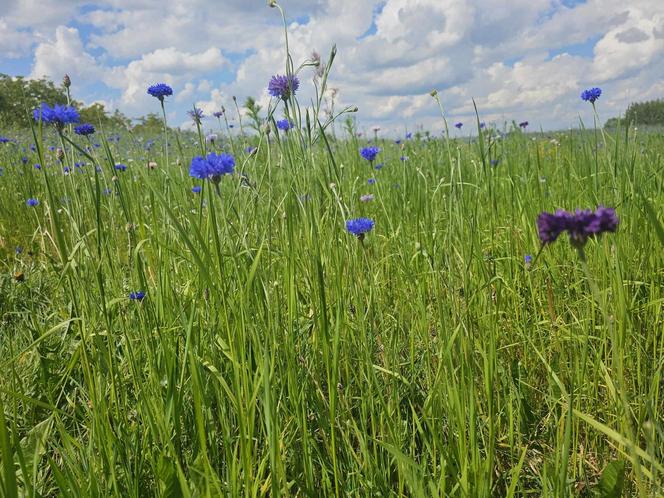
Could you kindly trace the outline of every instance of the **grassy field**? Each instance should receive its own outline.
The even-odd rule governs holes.
[[[476,125],[475,139],[409,138],[370,141],[381,149],[375,161],[366,161],[358,151],[371,143],[338,127],[325,133],[290,99],[284,99],[297,126],[288,132],[262,129],[260,135],[221,134],[213,144],[199,135],[171,132],[148,145],[144,137],[98,133],[87,138],[40,124],[0,147],[0,491],[6,497],[421,496],[485,497],[490,496],[660,496],[664,491],[664,382],[664,252],[663,135],[632,130],[524,134],[517,125],[507,133]],[[535,221],[539,212],[602,206],[614,207],[620,219],[619,231],[589,240],[581,252],[563,236],[542,248]],[[215,183],[188,175],[193,156],[223,151],[235,156],[235,172]],[[376,224],[362,239],[346,231],[347,220],[368,217]]]

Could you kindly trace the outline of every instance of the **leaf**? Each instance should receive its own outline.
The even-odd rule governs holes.
[[[597,489],[601,498],[621,498],[623,491],[625,476],[625,461],[621,460],[615,460],[607,465],[603,471],[598,484]]]

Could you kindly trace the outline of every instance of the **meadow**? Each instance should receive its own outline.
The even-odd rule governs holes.
[[[0,489],[6,497],[417,496],[483,497],[488,496],[659,496],[664,492],[663,337],[664,264],[664,136],[627,127],[608,132],[597,128],[559,133],[524,132],[526,125],[480,126],[481,114],[465,124],[467,139],[432,133],[389,138],[359,136],[351,121],[324,126],[321,112],[300,110],[291,79],[257,134],[221,127],[216,138],[168,130],[166,136],[144,137],[108,129],[80,135],[69,122],[49,124],[44,111],[30,128],[0,146],[0,464]],[[570,242],[566,234],[544,244],[536,221],[541,212],[612,207],[620,220],[617,231]],[[211,175],[203,163],[213,152],[227,170]],[[276,125],[283,109],[295,127]]]

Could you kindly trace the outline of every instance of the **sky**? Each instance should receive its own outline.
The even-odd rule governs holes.
[[[593,124],[592,108],[578,97],[584,88],[599,86],[604,91],[596,106],[601,120],[623,113],[630,102],[664,97],[664,0],[361,0],[279,0],[287,21],[290,50],[296,67],[317,50],[325,61],[334,43],[338,49],[328,84],[337,90],[336,107],[357,106],[359,127],[369,130],[377,125],[385,135],[424,129],[439,134],[443,127],[438,107],[428,92],[437,89],[450,123],[464,122],[463,135],[475,125],[473,98],[483,121],[502,127],[504,122],[528,121],[531,129],[565,129],[579,126],[579,120]],[[66,72],[71,76],[73,97],[87,104],[100,101],[110,110],[117,108],[132,118],[160,111],[159,102],[145,93],[148,86],[161,81],[173,86],[174,94],[166,103],[170,125],[190,126],[186,111],[196,104],[208,115],[222,107],[231,108],[233,95],[241,102],[250,95],[266,108],[270,98],[266,87],[271,75],[285,72],[284,30],[279,10],[268,6],[265,0],[184,0],[178,3],[150,0],[0,0],[0,73],[36,78],[47,77],[59,83]],[[307,105],[313,94],[313,68],[301,70],[300,104]],[[216,127],[216,120],[205,120],[206,127]]]

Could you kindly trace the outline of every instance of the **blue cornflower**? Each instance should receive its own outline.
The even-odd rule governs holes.
[[[397,145],[400,145],[402,141],[400,140],[402,139],[397,139],[393,142]]]
[[[144,298],[146,294],[144,291],[134,291],[136,292],[132,292],[128,295],[130,300],[138,301],[142,301]]]
[[[493,159],[490,161],[490,165],[493,167],[495,167],[499,164],[500,160],[498,159]]]
[[[560,209],[554,213],[542,212],[537,219],[538,232],[540,240],[545,244],[554,242],[563,231],[567,231],[572,244],[577,247],[582,247],[590,236],[598,236],[605,232],[615,232],[619,224],[619,220],[613,208],[606,208],[601,206],[594,212],[589,209],[582,210],[578,209],[573,213]]]
[[[30,207],[34,207],[38,205],[39,205],[39,201],[35,198],[28,198],[26,202],[26,205]]]
[[[220,117],[224,115],[224,111],[215,111],[214,113],[213,111],[213,116],[219,119]]]
[[[81,120],[78,112],[74,107],[57,104],[53,107],[48,106],[46,103],[42,103],[41,106],[33,111],[33,116],[36,121],[41,121],[46,124],[52,124],[61,129],[67,124],[77,123]]]
[[[196,194],[201,192],[202,188],[201,186],[195,186],[191,188],[192,193],[196,193]]]
[[[191,110],[187,112],[191,119],[197,124],[201,124],[201,121],[204,116],[202,109],[200,109],[195,107]]]
[[[374,166],[374,169],[379,170],[383,169],[384,163],[379,163]]]
[[[268,87],[268,92],[271,96],[280,98],[286,100],[299,89],[299,79],[294,75],[287,76],[283,75],[274,75],[270,80]]]
[[[70,170],[71,169],[67,166],[64,166],[63,169],[63,171],[65,175],[69,174]]]
[[[525,129],[529,124],[529,122],[527,121],[522,121],[524,122],[520,122],[519,125],[520,128]]]
[[[164,97],[173,95],[173,91],[171,87],[163,83],[159,83],[154,85],[153,85],[148,88],[147,93],[156,98],[157,98],[162,102],[164,101]]]
[[[115,165],[115,170],[122,171],[126,171],[127,167],[125,164],[119,163]]]
[[[110,195],[112,192],[111,188],[108,188],[108,187],[104,189],[103,192],[104,195]]]
[[[83,124],[74,128],[74,132],[79,135],[83,136],[87,136],[92,134],[95,133],[95,129],[93,125],[91,124]]]
[[[21,246],[17,246],[15,249],[15,253],[18,255],[22,253],[23,252],[23,248]]]
[[[480,122],[479,127],[481,128],[479,129],[484,129],[486,126],[484,122]]]
[[[287,119],[281,119],[283,120],[279,120],[276,122],[277,128],[283,131],[287,131],[293,128],[294,126],[292,122]]]
[[[408,156],[402,156],[401,155],[400,159],[403,163],[404,162],[408,160]]]
[[[0,136],[0,144],[8,143],[12,141],[10,139],[3,136]]]
[[[21,156],[21,161],[24,165],[27,164],[28,160],[28,157],[27,156],[23,156],[22,158]]]
[[[412,134],[413,133],[410,132],[406,133],[405,137],[406,139],[410,139],[412,138]]]
[[[373,162],[380,151],[379,147],[373,146],[368,146],[370,147],[365,147],[360,150],[360,153],[362,157],[368,161]]]
[[[531,264],[532,262],[532,255],[527,254],[527,255],[524,256],[524,261],[527,266]]]
[[[587,89],[583,91],[581,95],[581,99],[585,101],[588,101],[594,104],[594,103],[601,95],[602,91],[601,89],[597,87],[592,87],[594,88]]]
[[[463,123],[459,122],[458,122],[454,125],[457,129],[461,129],[463,125]]]
[[[367,232],[371,231],[374,226],[374,221],[368,218],[357,218],[346,221],[346,230],[356,236],[362,240]]]
[[[376,183],[376,179],[374,178],[369,178],[368,180],[368,184],[370,185],[374,185]]]
[[[39,163],[35,163],[37,164],[34,164],[34,168],[38,170],[42,169],[41,168],[41,165]]]
[[[192,159],[190,167],[190,176],[201,179],[209,179],[215,183],[218,183],[223,175],[228,174],[232,174],[234,170],[235,161],[232,155],[225,153],[218,154],[214,153],[210,153],[205,158],[201,156],[197,156]]]

